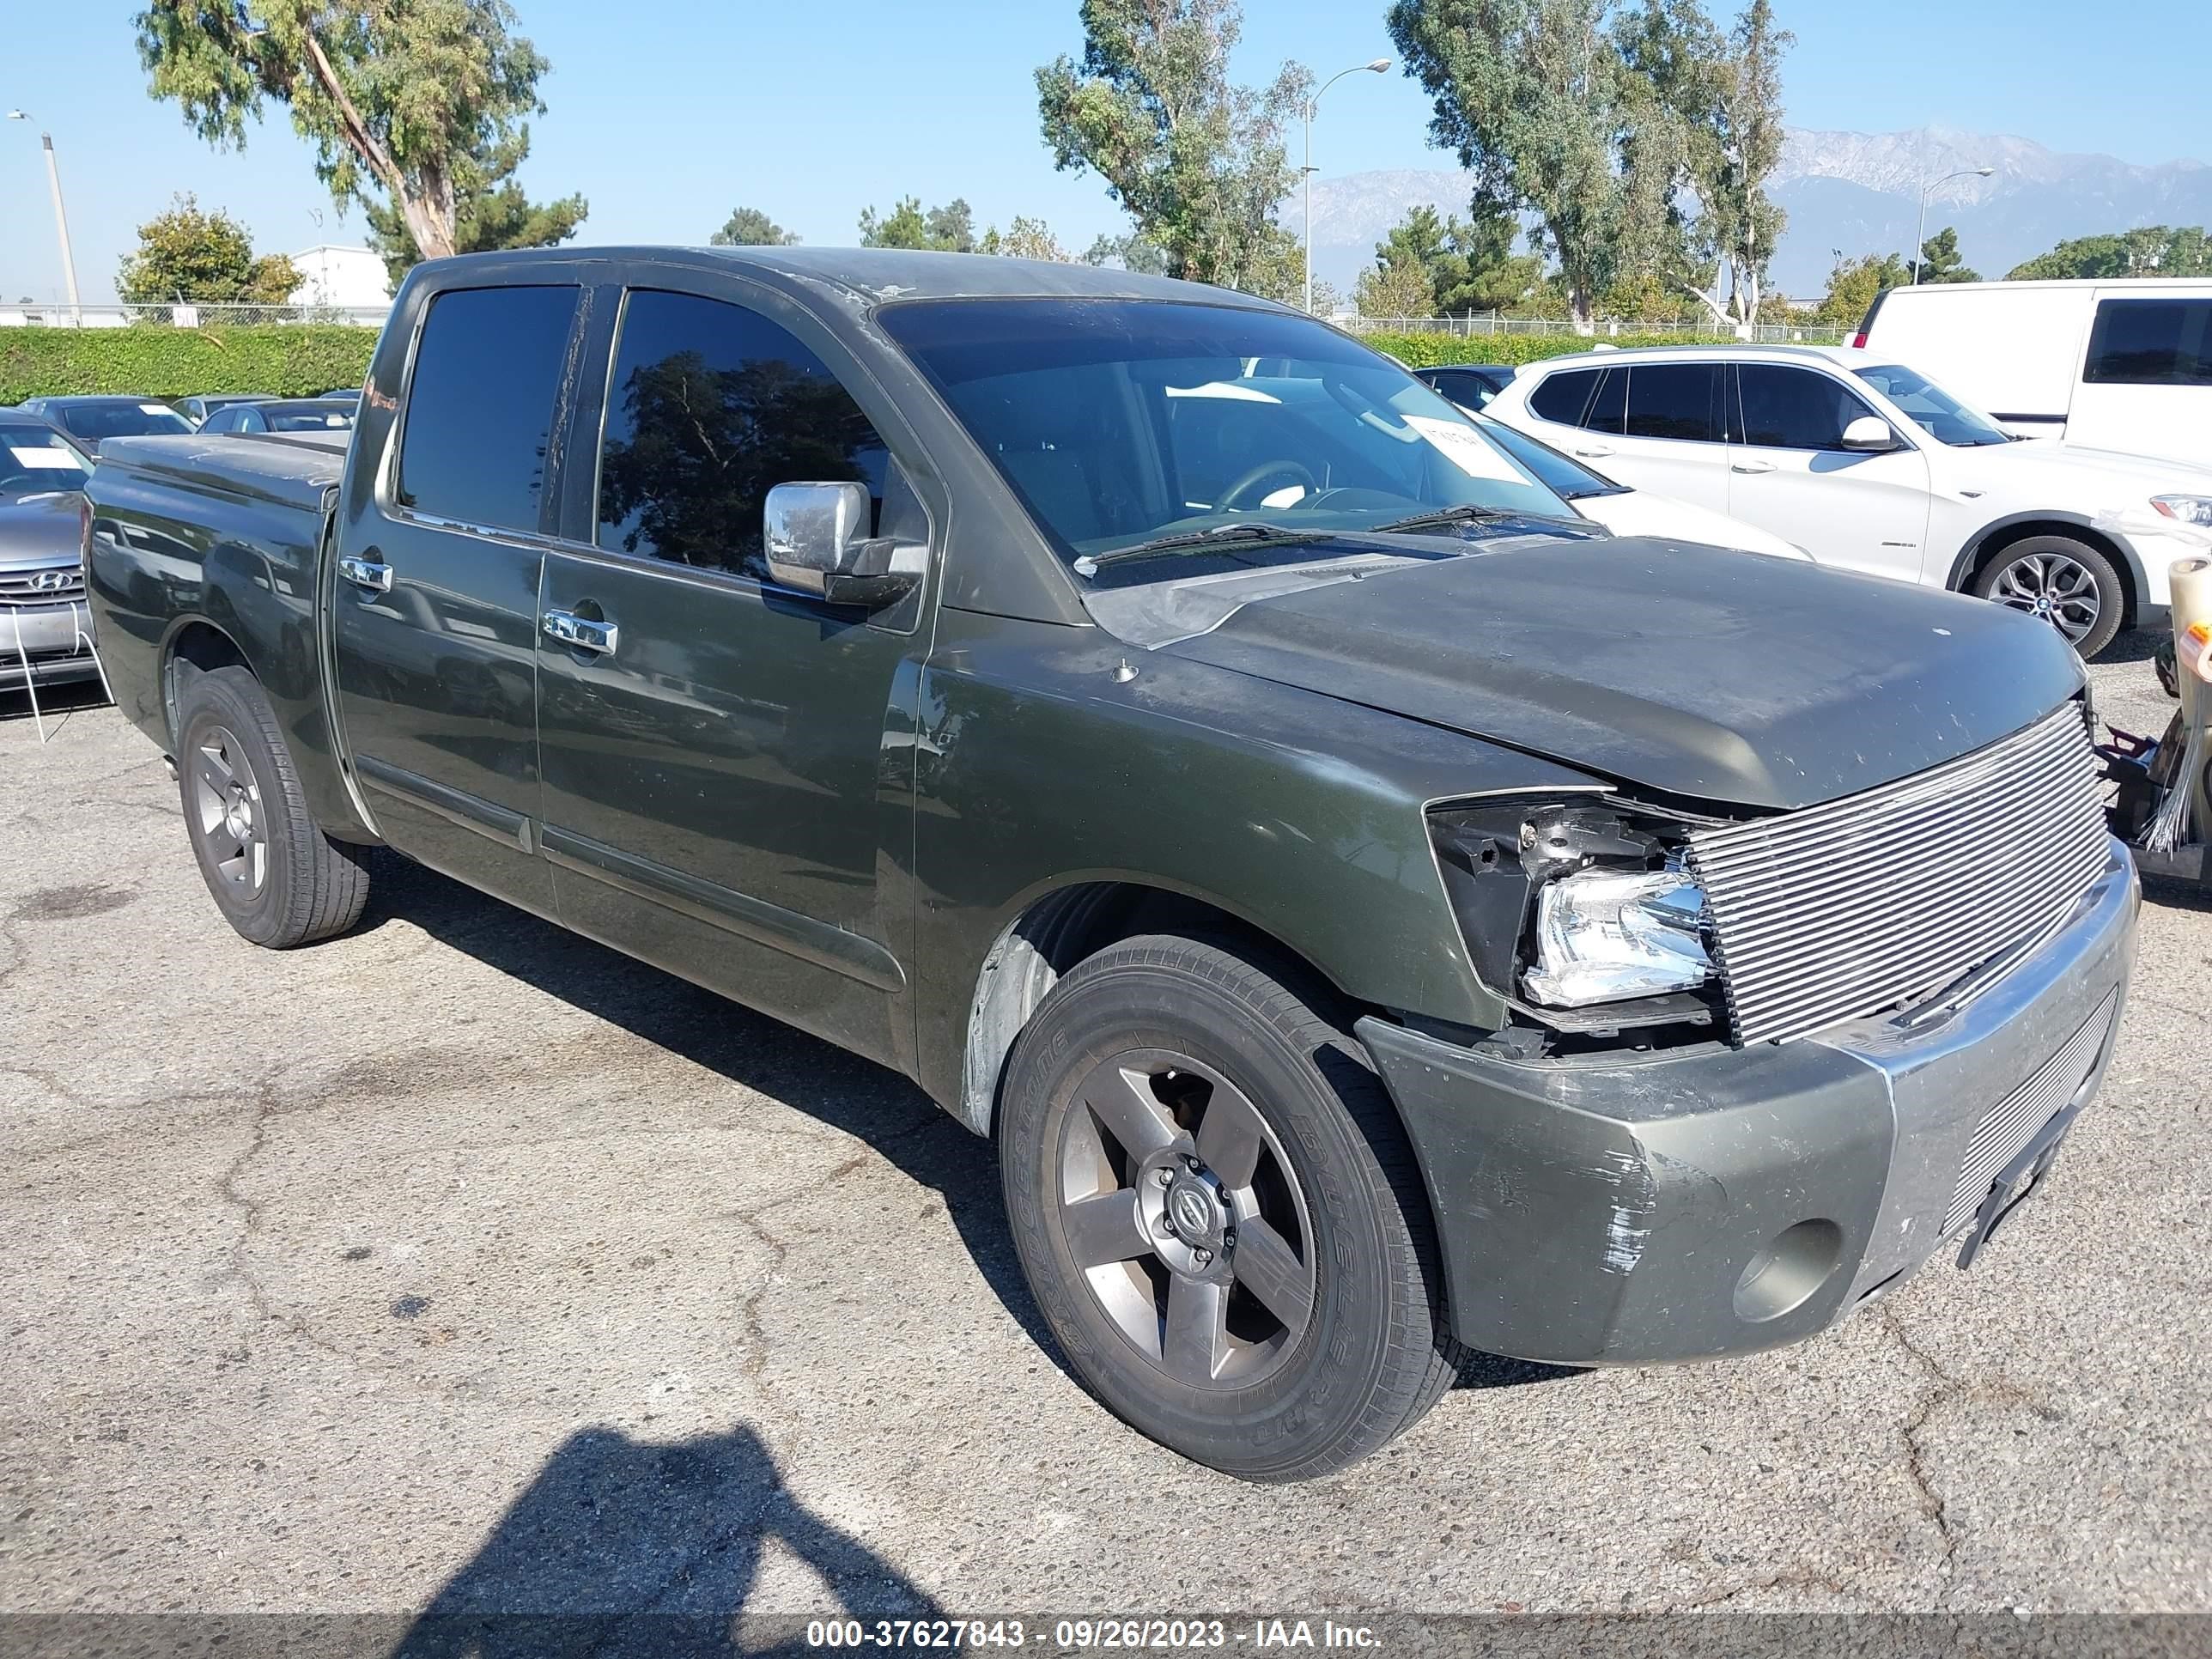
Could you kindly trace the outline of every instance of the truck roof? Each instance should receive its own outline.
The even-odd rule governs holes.
[[[603,259],[617,264],[677,258],[691,264],[703,259],[724,262],[762,276],[838,292],[866,304],[909,299],[1053,297],[1171,300],[1281,311],[1273,301],[1217,287],[1082,264],[908,249],[798,246],[684,247],[672,246],[564,246],[457,257],[461,260],[496,261],[503,271],[536,263],[573,264],[579,260]]]

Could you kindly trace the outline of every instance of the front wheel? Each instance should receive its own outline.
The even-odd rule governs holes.
[[[1373,1451],[1419,1418],[1448,1382],[1456,1350],[1442,1331],[1440,1281],[1421,1182],[1391,1105],[1359,1046],[1270,972],[1216,945],[1156,935],[1120,942],[1080,964],[1054,987],[1015,1045],[1003,1095],[1002,1175],[1015,1243],[1030,1287],[1074,1368],[1109,1407],[1146,1435],[1201,1463],[1249,1480],[1281,1481],[1331,1474]]]
[[[2041,618],[2057,628],[2085,660],[2096,657],[2117,638],[2124,613],[2124,592],[2119,575],[2106,554],[2069,536],[2043,535],[2023,538],[2002,550],[1979,574],[1973,586],[1975,594]]]

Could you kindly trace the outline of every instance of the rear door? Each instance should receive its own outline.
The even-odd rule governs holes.
[[[539,583],[552,502],[548,475],[556,415],[583,290],[574,283],[446,289],[429,299],[401,399],[395,453],[378,475],[375,505],[344,525],[331,599],[338,712],[347,750],[380,833],[411,857],[544,914],[552,912],[550,871],[534,854],[532,827],[540,805],[534,678]]]
[[[2075,444],[2212,465],[2212,295],[2136,297],[2100,290],[2066,428],[2066,439]]]
[[[564,923],[698,982],[878,1058],[889,1058],[911,907],[886,896],[885,877],[910,854],[911,814],[884,733],[908,716],[920,666],[927,587],[880,614],[857,611],[776,586],[763,560],[763,498],[776,483],[855,479],[869,485],[878,534],[927,544],[930,521],[909,481],[917,459],[908,438],[902,466],[862,398],[884,413],[882,398],[828,333],[791,302],[735,279],[684,270],[671,284],[605,294],[591,352],[592,388],[580,395],[563,537],[546,563],[543,609],[593,623],[599,649],[538,639],[540,730],[545,785],[544,840]]]
[[[1542,421],[1571,424],[1577,429],[1553,441],[1624,485],[1724,512],[1728,493],[1728,457],[1721,397],[1722,368],[1709,362],[1623,362],[1599,370],[1570,370],[1548,378],[1528,400],[1528,409]]]
[[[1922,580],[1929,514],[1929,470],[1924,456],[1905,439],[1904,447],[1881,454],[1845,450],[1840,439],[1851,420],[1878,413],[1835,375],[1792,364],[1759,362],[1734,367],[1740,405],[1732,424],[1738,439],[1730,447],[1725,512],[1806,549],[1820,563],[1911,580]]]

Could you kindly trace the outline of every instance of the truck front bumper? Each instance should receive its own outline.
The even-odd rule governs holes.
[[[1574,1364],[1637,1364],[1693,1359],[1780,1346],[1820,1330],[1894,1285],[1942,1247],[1969,1257],[2004,1210],[2032,1182],[2103,1078],[2133,961],[2139,885],[2125,848],[2115,841],[2106,871],[2056,935],[1962,1002],[1859,1021],[1796,1042],[1627,1059],[1612,1055],[1525,1063],[1485,1055],[1370,1017],[1356,1028],[1395,1097],[1422,1164],[1438,1227],[1455,1335],[1474,1347],[1527,1359]]]

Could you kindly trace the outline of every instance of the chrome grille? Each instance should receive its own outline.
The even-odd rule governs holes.
[[[2109,994],[2097,1012],[2027,1080],[1990,1110],[1973,1132],[1942,1231],[1946,1236],[1977,1211],[1997,1175],[2070,1100],[2094,1068],[2111,1030],[2118,1000],[2118,991]]]
[[[1946,987],[2008,948],[2055,929],[2106,865],[2107,841],[2099,769],[2080,708],[2070,703],[2033,726],[1964,757],[1889,785],[1771,818],[1691,834],[1690,860],[1711,908],[1715,948],[1734,1034],[1740,1043],[1784,1040],[1904,1003]]]
[[[56,605],[82,599],[85,590],[82,566],[40,570],[0,572],[0,605],[21,607]]]

